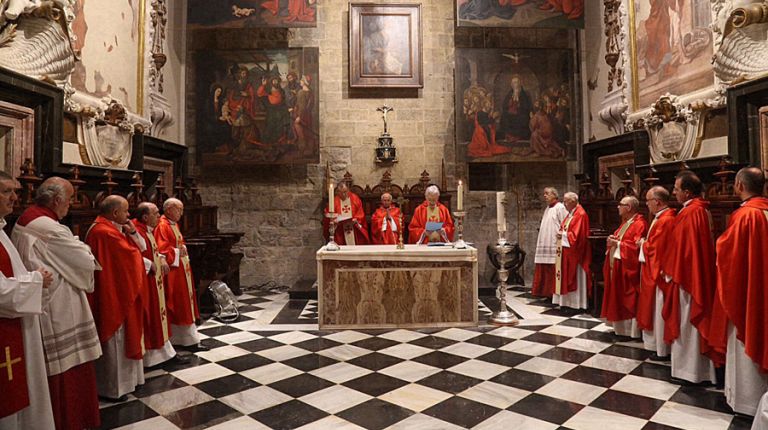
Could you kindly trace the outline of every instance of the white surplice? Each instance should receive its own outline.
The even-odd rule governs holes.
[[[537,264],[555,264],[557,235],[560,229],[562,221],[568,216],[568,212],[563,203],[558,202],[552,206],[545,209],[543,213],[538,236],[534,261]]]
[[[766,392],[761,398],[757,408],[757,412],[754,418],[753,424],[750,430],[768,430],[768,392]]]
[[[580,265],[577,269],[577,290],[568,293],[564,295],[554,294],[553,295],[552,303],[556,305],[577,309],[588,309],[587,288],[587,278],[586,273]]]
[[[0,220],[0,243],[5,249],[10,257],[15,277],[7,278],[0,274],[0,318],[21,318],[30,406],[14,414],[0,419],[0,430],[54,429],[54,423],[46,374],[45,361],[38,316],[42,311],[42,277],[40,273],[28,271],[7,235],[2,229],[5,225],[5,220]]]
[[[726,358],[724,392],[728,404],[735,412],[752,416],[757,413],[759,400],[768,389],[768,375],[761,372],[759,368],[750,357],[746,355],[744,343],[737,339],[735,327],[729,321],[727,351]]]
[[[664,342],[664,329],[665,331],[664,320],[662,314],[662,310],[664,302],[664,293],[656,286],[655,296],[653,330],[651,331],[643,331],[642,335],[645,349],[650,351],[654,351],[659,357],[667,357],[670,353],[670,345]]]
[[[42,216],[35,219],[25,226],[16,225],[12,233],[12,239],[27,267],[42,267],[53,273],[53,282],[43,295],[43,313],[40,317],[48,375],[57,375],[77,366],[97,359],[101,354],[101,348],[95,324],[86,294],[92,292],[94,287],[93,271],[97,269],[98,265],[88,246],[73,235],[70,229],[49,217]]]
[[[122,324],[109,341],[102,345],[103,355],[95,363],[97,379],[97,389],[99,396],[116,399],[135,390],[136,386],[145,383],[142,359],[129,359],[125,354],[125,328]]]
[[[694,383],[698,383],[706,381],[710,381],[714,383],[716,379],[714,365],[710,359],[700,353],[700,338],[698,330],[690,322],[690,312],[692,299],[689,293],[680,288],[679,292],[680,298],[680,333],[678,337],[671,345],[671,376],[675,378],[682,379]]]

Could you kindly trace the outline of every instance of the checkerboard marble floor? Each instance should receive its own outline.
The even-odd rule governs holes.
[[[510,308],[523,318],[518,327],[483,326],[465,329],[318,331],[315,301],[289,301],[286,293],[272,291],[249,293],[240,297],[242,320],[228,325],[210,319],[200,328],[211,350],[194,354],[189,364],[158,369],[147,374],[147,381],[126,402],[102,405],[103,428],[140,429],[334,429],[546,429],[601,430],[639,429],[650,430],[677,429],[705,430],[750,429],[751,419],[732,414],[721,392],[713,387],[683,386],[671,382],[669,365],[647,361],[649,354],[635,342],[618,342],[608,327],[587,315],[569,317],[527,294],[523,288],[511,288]],[[486,297],[477,307],[482,322],[498,301]]]

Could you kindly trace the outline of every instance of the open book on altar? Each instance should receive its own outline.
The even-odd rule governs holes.
[[[425,231],[429,232],[438,231],[443,228],[444,223],[442,222],[438,222],[431,221],[427,222],[425,227]]]

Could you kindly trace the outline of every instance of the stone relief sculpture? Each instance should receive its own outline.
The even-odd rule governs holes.
[[[768,73],[768,41],[765,36],[768,31],[768,2],[752,2],[739,7],[734,8],[726,20],[722,33],[721,43],[713,59],[713,65],[716,75],[721,81],[730,82],[753,79],[764,74]]]

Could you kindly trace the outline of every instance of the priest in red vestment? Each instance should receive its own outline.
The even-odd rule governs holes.
[[[365,245],[369,243],[368,228],[362,202],[356,194],[350,191],[346,183],[343,182],[338,185],[334,199],[334,211],[337,215],[337,222],[334,235],[335,242],[340,245]],[[329,235],[329,217],[323,217],[323,232],[325,240],[328,241]],[[329,212],[328,207],[325,208],[325,215]]]
[[[169,274],[170,268],[164,255],[160,254],[157,243],[154,237],[154,230],[158,225],[160,217],[159,210],[155,204],[148,202],[141,202],[136,209],[135,217],[132,221],[138,232],[147,244],[146,250],[141,253],[146,265],[149,262],[150,270],[145,279],[147,283],[148,299],[144,320],[145,344],[146,352],[143,359],[144,367],[152,367],[172,359],[183,361],[177,355],[170,341],[171,332],[167,309],[166,300],[165,276]]]
[[[671,343],[672,377],[695,383],[715,380],[714,366],[709,357],[715,358],[717,353],[709,344],[710,320],[716,285],[715,262],[715,253],[712,229],[712,218],[708,208],[710,203],[702,199],[703,186],[698,176],[689,171],[682,171],[676,176],[674,192],[677,201],[683,205],[676,217],[674,228],[668,238],[666,254],[660,263],[666,281],[671,282],[668,295],[665,291],[665,303],[663,311],[666,332],[665,341]]]
[[[165,280],[167,302],[166,307],[170,324],[171,342],[174,346],[184,347],[192,351],[204,351],[210,349],[201,343],[195,322],[200,317],[196,290],[186,246],[178,224],[183,214],[184,206],[182,202],[175,198],[169,198],[163,204],[163,213],[157,226],[153,232],[159,251],[165,258],[170,268]]]
[[[51,429],[55,427],[46,377],[45,359],[38,316],[42,311],[43,292],[52,282],[52,275],[43,269],[28,271],[3,229],[5,222],[4,217],[12,214],[16,197],[17,182],[11,177],[0,170],[0,366],[0,415],[0,430]]]
[[[644,348],[655,352],[651,359],[656,361],[668,359],[670,346],[664,340],[664,320],[662,314],[662,310],[664,302],[664,293],[667,289],[668,285],[660,271],[660,260],[663,255],[663,251],[670,246],[667,241],[674,225],[676,211],[668,206],[671,195],[668,190],[660,186],[653,186],[646,194],[646,203],[650,214],[653,218],[645,238],[640,240],[641,252],[640,256],[641,266],[641,284],[637,307],[637,320],[638,326],[643,332]]]
[[[97,386],[99,395],[111,399],[120,400],[144,382],[142,359],[144,354],[143,331],[143,315],[146,302],[145,266],[141,254],[146,245],[128,218],[128,201],[121,196],[111,195],[101,201],[99,214],[87,233],[85,242],[89,245],[102,270],[95,271],[95,289],[88,296],[100,339],[103,354],[96,362]]]
[[[52,273],[54,279],[43,298],[43,312],[39,317],[46,359],[46,366],[51,402],[57,429],[79,429],[100,427],[100,418],[94,361],[102,354],[99,338],[87,297],[94,289],[94,271],[97,267],[96,260],[89,247],[75,236],[70,229],[58,221],[67,215],[74,189],[69,181],[58,177],[51,177],[44,181],[36,191],[35,204],[26,209],[15,224],[12,235],[13,242],[27,267],[44,267]]]
[[[425,193],[425,201],[415,209],[413,216],[409,225],[409,235],[408,242],[414,244],[419,243],[440,242],[444,241],[453,242],[455,227],[448,208],[438,201],[440,192],[437,186],[431,185],[426,188]],[[443,222],[443,227],[438,231],[426,231],[427,222]]]
[[[765,267],[768,255],[768,199],[762,196],[765,180],[762,170],[755,167],[740,169],[735,178],[734,191],[743,203],[731,216],[728,228],[717,240],[717,289],[711,324],[711,344],[723,356],[727,353],[725,364],[725,395],[728,404],[735,412],[753,416],[757,414],[760,398],[768,389],[768,274]]]
[[[590,229],[588,215],[579,203],[578,195],[572,192],[567,192],[564,196],[563,202],[568,214],[562,223],[557,236],[555,287],[553,298],[553,303],[558,305],[562,308],[579,309],[586,309],[588,305],[587,296],[591,286],[590,266],[592,259],[591,249],[588,238]]]
[[[607,238],[607,249],[603,272],[605,283],[601,317],[606,319],[608,325],[613,327],[616,335],[640,338],[640,333],[636,323],[637,298],[640,287],[640,269],[639,256],[640,250],[637,243],[647,232],[647,223],[643,215],[638,213],[639,201],[634,196],[626,196],[619,202],[618,209],[622,222],[618,229]]]
[[[402,221],[402,215],[398,207],[392,205],[392,196],[388,193],[383,193],[381,197],[381,205],[373,214],[371,220],[371,230],[372,242],[375,244],[387,244],[392,245],[398,243]]]

